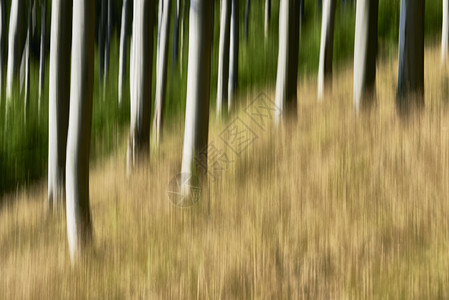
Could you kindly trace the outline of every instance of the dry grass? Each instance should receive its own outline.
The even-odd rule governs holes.
[[[167,198],[167,184],[181,167],[182,123],[174,124],[158,154],[152,153],[151,159],[128,180],[125,176],[125,141],[113,156],[93,167],[91,173],[91,198],[95,240],[92,249],[76,267],[70,268],[64,214],[46,215],[46,183],[6,197],[17,199],[0,210],[0,298],[24,298],[64,299],[69,298],[310,298],[449,298],[449,164],[448,69],[439,68],[439,47],[426,51],[426,106],[421,113],[404,120],[397,116],[394,103],[397,78],[397,61],[378,66],[377,105],[371,112],[355,117],[352,108],[352,66],[335,75],[333,92],[323,104],[316,103],[316,79],[311,78],[299,83],[299,121],[295,127],[279,134],[258,128],[242,113],[238,114],[259,137],[240,157],[227,150],[230,161],[219,179],[211,182],[200,203],[189,209],[176,208]],[[227,149],[218,136],[224,127],[213,121],[209,140],[219,149]],[[255,97],[255,91],[240,101],[249,101]]]

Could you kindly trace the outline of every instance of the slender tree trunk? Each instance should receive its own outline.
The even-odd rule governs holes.
[[[322,17],[321,38],[320,55],[318,77],[318,99],[322,101],[324,90],[328,88],[331,89],[332,87],[332,66],[333,52],[334,30],[334,26],[336,6],[336,0],[324,0],[323,6]]]
[[[103,88],[105,88],[109,70],[110,56],[110,47],[112,28],[112,4],[111,0],[107,0],[107,21],[106,25],[107,27],[105,39],[105,44],[104,57],[105,61],[104,61],[103,82]]]
[[[12,93],[13,84],[17,76],[20,64],[23,45],[22,40],[23,42],[24,25],[27,22],[23,22],[25,17],[24,10],[24,0],[16,0],[11,2],[10,18],[9,27],[8,50],[7,82],[6,95],[7,101],[11,99]]]
[[[228,90],[227,86],[228,82],[229,70],[229,55],[230,33],[231,0],[222,0],[220,10],[221,17],[220,24],[219,58],[218,75],[217,98],[217,118],[221,118],[223,112],[223,108],[227,104],[228,94],[227,95]]]
[[[443,12],[442,31],[442,38],[441,55],[441,59],[442,63],[445,63],[447,59],[448,52],[449,46],[449,0],[443,0],[443,9],[442,14]]]
[[[2,101],[4,89],[3,90],[4,76],[5,54],[5,50],[6,30],[6,5],[5,0],[0,0],[0,106]]]
[[[100,19],[98,29],[99,30],[98,35],[98,52],[99,74],[99,83],[100,87],[102,86],[103,82],[104,74],[104,63],[105,59],[104,56],[106,40],[105,31],[106,31],[107,15],[107,0],[100,0]],[[102,91],[101,87],[100,91]]]
[[[160,26],[161,26],[160,35],[160,46],[159,51],[160,59],[157,71],[156,84],[155,104],[155,108],[153,122],[153,132],[155,140],[157,145],[159,145],[162,131],[163,123],[163,114],[165,103],[166,94],[167,78],[168,47],[168,43],[170,26],[170,20],[171,0],[160,0],[164,2],[163,9]]]
[[[95,2],[90,0],[74,0],[73,5],[72,57],[69,121],[67,149],[66,180],[66,199],[67,227],[70,255],[73,263],[83,247],[92,240],[92,226],[89,199],[89,159],[91,136],[92,108],[94,73]]]
[[[233,105],[233,100],[235,91],[238,85],[238,73],[239,37],[239,0],[232,0],[232,13],[231,18],[230,41],[229,78],[228,85],[228,98],[229,96],[228,105],[228,111],[230,111]]]
[[[59,205],[63,203],[65,192],[65,175],[67,139],[69,115],[70,91],[70,65],[71,49],[72,19],[72,0],[52,0],[51,23],[50,53],[49,94],[49,122],[48,167],[48,201],[50,207]]]
[[[120,41],[119,68],[118,89],[118,102],[120,107],[122,103],[124,84],[126,74],[127,50],[128,23],[129,13],[129,6],[130,0],[124,0],[122,10],[122,19],[121,26]]]
[[[46,36],[46,18],[47,4],[47,0],[42,0],[41,7],[41,30],[40,53],[40,58],[39,81],[39,88],[38,109],[38,113],[40,119],[40,112],[41,100],[44,87],[45,73],[45,58]]]
[[[246,0],[245,18],[245,42],[247,42],[248,36],[249,26],[249,22],[250,4],[250,0]]]
[[[186,185],[195,185],[198,178],[201,180],[202,176],[198,176],[207,171],[207,153],[209,114],[210,92],[211,54],[211,38],[213,6],[211,1],[205,0],[191,0],[190,11],[189,47],[187,89],[186,102],[186,111],[182,166],[182,174],[190,174],[195,175],[187,180]]]
[[[398,78],[397,101],[397,106],[400,112],[408,110],[412,105],[423,106],[424,102],[424,22],[425,0],[401,0],[401,7],[399,33],[399,59]]]
[[[172,69],[176,69],[178,61],[179,41],[179,30],[180,24],[179,26],[180,18],[181,0],[176,0],[175,10],[174,19],[173,39],[172,58]]]
[[[131,121],[127,160],[128,160],[128,174],[130,169],[136,165],[137,160],[140,156],[148,154],[149,146],[150,114],[151,116],[151,93],[153,46],[153,21],[154,1],[135,1],[134,6],[133,35],[133,49],[132,60],[133,76],[131,84]]]
[[[31,42],[32,26],[32,1],[30,0],[29,2],[28,19],[28,23],[27,36],[24,50],[25,68],[25,77],[24,106],[24,119],[26,123],[27,116],[26,118],[29,103],[30,83],[30,46]]]
[[[269,24],[271,16],[271,0],[265,0],[265,21],[264,26],[265,38],[266,40],[268,36]]]
[[[160,52],[160,43],[161,31],[162,13],[163,15],[164,0],[159,0],[158,10],[158,14],[157,33],[157,38],[156,57],[156,70],[160,69],[159,68]]]
[[[290,120],[295,120],[297,116],[297,84],[298,62],[299,40],[299,0],[281,0],[280,4],[279,45],[278,62],[276,88],[276,96],[275,100],[276,106],[281,112],[277,111],[275,118],[276,125],[279,125],[281,118],[285,121]]]
[[[355,35],[354,58],[354,74],[353,99],[354,107],[356,111],[370,103],[375,89],[376,71],[377,43],[378,38],[377,34],[378,22],[378,0],[358,0],[356,6],[356,22]]]

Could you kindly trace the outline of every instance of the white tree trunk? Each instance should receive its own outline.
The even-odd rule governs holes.
[[[230,111],[233,105],[233,100],[235,91],[237,88],[238,80],[239,44],[239,0],[232,0],[231,28],[230,31],[230,48],[229,71],[228,94],[228,111]]]
[[[22,42],[23,36],[23,30],[25,22],[23,22],[24,15],[24,0],[16,0],[11,2],[10,19],[9,25],[8,46],[8,57],[7,74],[7,78],[6,97],[8,102],[12,95],[13,84],[18,73],[21,57],[23,46]]]
[[[441,55],[441,59],[442,63],[445,63],[447,59],[448,50],[449,42],[449,0],[443,0],[443,9],[442,14],[443,12],[442,31],[442,38]]]
[[[169,34],[170,18],[171,0],[160,0],[164,2],[160,26],[160,41],[158,57],[160,58],[158,67],[156,75],[156,88],[155,101],[154,108],[155,108],[153,120],[153,134],[157,145],[159,145],[162,131],[163,123],[163,113],[165,104],[167,80],[168,45]]]
[[[46,36],[46,18],[47,4],[47,0],[42,0],[41,7],[41,30],[40,53],[40,57],[39,80],[39,84],[38,107],[38,113],[40,117],[40,112],[41,100],[44,87],[45,73],[45,58]]]
[[[67,227],[70,255],[73,263],[81,251],[82,247],[92,240],[92,228],[89,199],[89,160],[91,132],[93,89],[94,63],[95,4],[92,0],[74,0],[73,5],[73,19],[72,42],[70,106],[70,113],[68,133],[66,173],[66,199]]]
[[[153,58],[153,21],[154,1],[136,1],[134,4],[134,10],[132,48],[132,80],[130,84],[131,94],[131,121],[127,160],[128,170],[128,174],[132,167],[134,167],[139,156],[148,154],[151,105],[152,60]]]
[[[271,0],[265,0],[265,17],[264,28],[265,38],[266,40],[268,36],[269,24],[271,16]]]
[[[48,156],[48,201],[50,207],[59,205],[63,203],[65,192],[65,174],[66,156],[67,136],[69,116],[70,90],[70,64],[66,63],[70,60],[71,55],[72,11],[72,0],[52,0],[51,22],[49,88],[49,114],[48,119],[49,123]]]
[[[2,101],[4,89],[3,88],[4,75],[5,53],[6,28],[6,5],[5,0],[0,0],[0,106]]]
[[[295,119],[297,115],[297,83],[298,61],[299,37],[299,1],[295,0],[281,0],[280,4],[279,33],[279,43],[278,62],[276,88],[275,102],[277,108],[275,114],[275,124],[279,125],[281,120]]]
[[[220,21],[219,56],[218,74],[217,97],[216,103],[217,105],[217,118],[221,118],[223,111],[223,107],[227,107],[228,92],[227,83],[228,85],[229,67],[229,55],[230,33],[231,0],[221,0],[220,15],[221,13]]]
[[[207,167],[207,151],[201,155],[198,154],[207,147],[208,141],[209,108],[210,98],[211,49],[212,27],[212,20],[213,6],[212,1],[204,0],[191,0],[189,26],[189,52],[188,63],[185,128],[182,163],[182,173],[196,175],[203,173]],[[192,184],[195,182],[186,182],[186,184]]]
[[[370,102],[370,96],[374,91],[375,88],[376,72],[377,42],[378,14],[378,0],[358,0],[356,6],[356,22],[355,35],[354,58],[354,73],[353,96],[353,103],[356,111]]]
[[[321,40],[320,49],[320,55],[318,75],[318,99],[322,100],[325,88],[331,89],[332,85],[332,69],[333,47],[334,28],[334,24],[336,5],[336,0],[324,0],[322,10]]]
[[[123,0],[122,15],[121,28],[120,39],[120,43],[119,66],[118,90],[118,100],[119,106],[121,106],[123,95],[123,91],[126,74],[127,51],[127,47],[128,25],[129,6],[130,0]]]

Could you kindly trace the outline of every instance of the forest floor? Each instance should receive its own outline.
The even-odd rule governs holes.
[[[352,104],[352,65],[334,75],[333,90],[321,104],[317,102],[315,76],[298,82],[298,121],[295,126],[275,132],[269,117],[256,118],[254,105],[274,102],[274,86],[262,91],[249,91],[238,99],[241,109],[229,119],[218,124],[211,112],[211,128],[209,138],[209,189],[203,188],[199,202],[190,208],[178,208],[169,199],[169,183],[180,171],[184,122],[169,125],[160,150],[152,149],[150,157],[127,179],[125,164],[126,140],[119,142],[120,146],[110,157],[97,160],[90,173],[90,194],[94,236],[93,246],[75,267],[70,266],[64,210],[49,214],[46,204],[46,181],[5,196],[7,203],[0,210],[0,298],[86,299],[135,298],[223,298],[378,298],[408,299],[449,298],[449,68],[440,68],[439,47],[426,48],[425,66],[425,109],[404,119],[398,116],[395,106],[397,78],[397,60],[380,62],[378,66],[376,104],[370,111],[355,116]],[[235,138],[235,132],[244,132],[244,138]]]

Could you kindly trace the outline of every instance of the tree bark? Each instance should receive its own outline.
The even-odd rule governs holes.
[[[3,87],[4,75],[5,55],[5,51],[6,29],[6,5],[5,0],[0,0],[0,106],[3,98],[3,94],[4,90]]]
[[[94,43],[95,21],[95,2],[90,0],[74,0],[73,5],[72,57],[70,101],[70,114],[68,132],[66,176],[66,199],[67,227],[70,255],[73,264],[83,247],[92,240],[92,226],[89,199],[89,159],[91,135],[94,65]]]
[[[25,0],[16,0],[11,2],[11,6],[9,27],[8,50],[7,82],[6,93],[6,97],[8,102],[12,95],[12,90],[14,81],[17,76],[19,69],[24,42],[24,30],[26,22],[22,22],[25,18],[24,4]]]
[[[442,63],[445,63],[447,59],[448,52],[449,46],[449,0],[443,0],[443,9],[442,13],[443,13],[442,30],[442,34],[441,59]]]
[[[161,25],[160,36],[160,45],[159,52],[160,58],[156,76],[156,81],[155,108],[153,120],[153,132],[155,140],[157,145],[159,145],[162,131],[163,123],[163,115],[166,98],[167,76],[168,50],[168,44],[170,25],[170,20],[171,0],[160,0],[164,2],[163,9],[162,13],[160,27]]]
[[[280,4],[279,47],[275,102],[277,110],[275,113],[275,122],[278,126],[281,119],[285,121],[297,119],[297,84],[298,62],[299,40],[299,0],[281,0]]]
[[[271,16],[271,0],[265,0],[265,19],[264,28],[265,38],[266,40],[268,36],[269,24]]]
[[[355,35],[354,58],[354,75],[353,98],[354,107],[356,111],[370,104],[375,89],[376,73],[377,42],[378,38],[377,34],[378,22],[378,0],[358,0],[356,6],[356,22]]]
[[[397,101],[397,106],[400,112],[409,110],[413,106],[423,106],[424,102],[424,22],[425,0],[401,0],[401,7],[399,33],[399,59],[398,78]]]
[[[220,24],[219,56],[218,76],[217,97],[217,118],[221,118],[223,111],[223,107],[225,107],[228,97],[228,88],[227,88],[229,72],[229,55],[230,33],[231,0],[222,0],[220,10],[221,17]]]
[[[49,119],[48,170],[48,201],[50,207],[56,206],[63,203],[65,192],[65,175],[67,139],[69,115],[70,91],[70,65],[71,49],[72,19],[72,0],[52,0],[51,23],[50,55],[49,92]]]
[[[41,30],[40,53],[40,57],[39,80],[39,85],[38,108],[38,114],[40,118],[40,112],[41,100],[44,87],[45,73],[45,58],[46,36],[46,18],[47,4],[47,0],[42,0],[41,7]]]
[[[331,89],[332,87],[332,66],[333,52],[334,30],[334,26],[336,6],[336,0],[324,0],[323,5],[322,17],[321,38],[320,55],[318,77],[318,99],[322,101],[324,90],[328,88]]]
[[[135,1],[134,6],[133,35],[133,41],[132,68],[133,76],[131,84],[131,121],[127,160],[128,160],[128,173],[131,168],[135,166],[138,158],[143,155],[148,154],[149,146],[149,136],[151,109],[151,92],[153,48],[153,21],[154,1]]]
[[[248,36],[249,26],[249,22],[250,4],[250,0],[246,0],[245,17],[245,42],[247,42]]]
[[[232,0],[231,28],[230,29],[230,49],[229,70],[228,93],[228,111],[230,111],[233,105],[233,100],[235,91],[238,85],[238,81],[239,45],[239,0]]]
[[[191,0],[190,13],[189,46],[188,68],[186,108],[185,128],[181,174],[192,174],[189,181],[184,183],[190,185],[195,184],[198,178],[202,181],[203,175],[207,170],[207,153],[209,114],[210,92],[211,58],[211,38],[213,5],[211,1],[205,0]]]
[[[124,84],[126,74],[127,52],[127,46],[128,26],[129,10],[129,6],[130,0],[123,0],[122,15],[121,28],[120,39],[120,43],[119,66],[118,90],[118,102],[120,107],[122,103]]]

